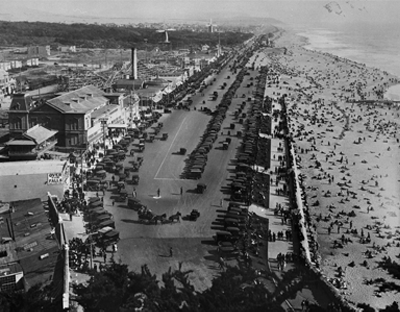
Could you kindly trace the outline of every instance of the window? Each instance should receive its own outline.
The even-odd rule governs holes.
[[[18,116],[15,120],[15,129],[22,129],[22,122],[21,118],[18,118]]]
[[[38,123],[36,118],[31,118],[30,126],[31,125],[30,127],[32,127],[36,125],[37,123],[38,125]]]
[[[76,118],[73,118],[71,121],[71,130],[78,130],[78,121],[80,121]]]

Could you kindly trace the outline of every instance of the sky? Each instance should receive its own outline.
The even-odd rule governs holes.
[[[147,20],[165,22],[172,20],[207,21],[211,18],[215,21],[226,17],[236,18],[241,16],[250,17],[271,17],[287,23],[302,24],[300,23],[313,24],[333,23],[342,24],[351,23],[355,21],[366,21],[378,24],[384,22],[397,22],[400,9],[400,0],[340,0],[336,1],[316,0],[206,0],[74,0],[0,0],[0,20],[34,20],[68,22],[71,18],[85,20],[89,22],[110,22],[111,20],[135,23]]]

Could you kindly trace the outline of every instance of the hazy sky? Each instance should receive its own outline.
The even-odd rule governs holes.
[[[242,15],[254,17],[270,17],[291,23],[311,23],[315,24],[327,22],[346,23],[359,20],[377,22],[397,21],[400,10],[400,0],[340,0],[336,1],[312,0],[207,0],[79,0],[0,0],[0,20],[45,20],[55,16],[63,21],[72,16],[90,19],[90,17],[101,19],[113,19],[117,18],[132,19],[132,22],[148,19],[163,21],[167,22],[171,19],[206,20],[211,17],[216,21],[220,18],[235,17]],[[329,4],[328,8],[324,7]]]

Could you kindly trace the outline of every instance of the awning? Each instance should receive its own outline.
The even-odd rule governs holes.
[[[110,128],[125,128],[125,130],[128,126],[127,124],[108,124],[107,127]]]
[[[39,125],[35,125],[35,126],[27,130],[23,135],[29,139],[33,139],[37,144],[40,144],[44,142],[58,133],[58,131],[48,129]]]

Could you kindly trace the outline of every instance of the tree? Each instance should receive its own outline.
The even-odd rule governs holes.
[[[85,311],[99,311],[100,307],[102,311],[119,311],[124,312],[133,311],[141,305],[145,306],[143,311],[161,311],[165,312],[184,311],[233,311],[237,312],[252,311],[281,311],[280,304],[272,302],[272,296],[262,283],[253,283],[258,276],[253,269],[230,267],[219,276],[214,279],[211,288],[201,293],[195,291],[188,278],[191,271],[182,271],[182,264],[180,264],[179,269],[174,271],[170,268],[167,272],[162,275],[163,286],[159,285],[155,275],[151,274],[147,266],[143,266],[140,273],[128,272],[126,265],[114,263],[103,272],[95,274],[89,281],[87,286],[81,285],[76,286],[75,292],[78,296],[78,302],[84,307]]]
[[[41,311],[48,312],[55,311],[55,304],[57,303],[52,300],[52,292],[55,288],[52,284],[45,286],[41,284],[36,284],[30,288],[27,292],[16,291],[4,292],[0,292],[0,311],[5,312],[18,312]]]

